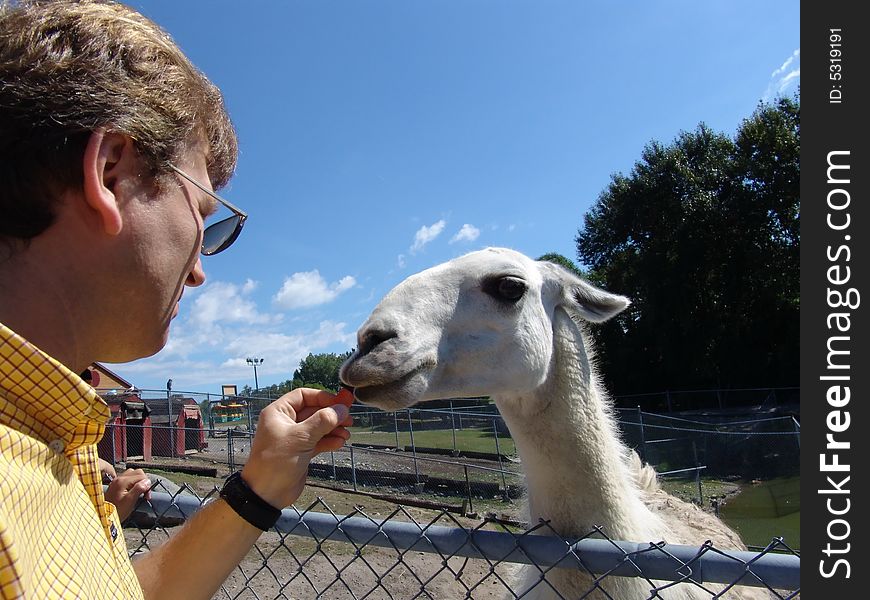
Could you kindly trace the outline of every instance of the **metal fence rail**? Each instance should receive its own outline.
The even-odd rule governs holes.
[[[609,539],[600,528],[579,539],[562,539],[544,522],[520,533],[505,526],[484,522],[473,528],[464,527],[446,511],[423,523],[401,506],[385,517],[372,517],[359,508],[349,515],[337,515],[320,499],[306,509],[286,508],[274,529],[264,535],[217,596],[221,598],[458,598],[519,597],[525,593],[516,587],[510,573],[516,564],[535,565],[541,586],[548,586],[549,574],[566,568],[588,573],[594,577],[591,588],[572,590],[569,596],[550,590],[560,598],[582,598],[593,593],[609,598],[608,587],[615,578],[642,578],[648,582],[649,598],[668,598],[666,589],[674,585],[696,587],[718,597],[723,584],[766,588],[771,597],[792,598],[799,596],[799,555],[777,538],[760,553],[715,548],[708,542],[696,547],[650,542],[628,542]],[[131,554],[145,551],[166,535],[164,527],[184,521],[217,495],[217,488],[203,499],[185,487],[173,494],[159,492],[159,483],[148,502],[142,501],[125,532]],[[289,535],[314,540],[311,545]]]

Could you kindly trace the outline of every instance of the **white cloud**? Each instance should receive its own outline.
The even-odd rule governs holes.
[[[399,268],[401,269],[405,267],[406,265],[406,258],[404,254],[399,254],[397,258],[397,263]]]
[[[225,383],[253,386],[253,371],[246,358],[252,356],[265,358],[262,366],[258,366],[259,384],[266,385],[289,379],[307,354],[329,351],[342,352],[356,346],[355,331],[348,332],[346,323],[326,320],[319,323],[317,329],[288,331],[285,325],[282,331],[273,329],[268,331],[250,327],[216,328],[212,333],[212,340],[220,350],[201,343],[194,343],[191,337],[178,338],[185,352],[172,351],[169,346],[153,357],[124,365],[123,372],[136,382],[136,376],[162,380],[172,376],[178,390],[201,390],[205,384],[214,388]]]
[[[416,232],[413,245],[409,248],[412,254],[421,249],[440,235],[446,225],[446,221],[442,219],[430,226],[423,226]]]
[[[785,61],[782,65],[771,73],[771,79],[763,96],[763,101],[771,101],[777,96],[785,95],[789,90],[794,88],[799,83],[800,75],[800,49],[796,49]]]
[[[771,77],[774,78],[785,72],[795,61],[795,60],[799,60],[800,54],[800,49],[796,49],[790,57],[777,69],[771,74]]]
[[[190,320],[196,328],[207,329],[218,323],[262,324],[272,322],[281,317],[264,314],[257,311],[255,302],[245,297],[256,288],[257,283],[249,279],[241,287],[235,284],[223,282],[216,282],[209,284],[198,294],[193,303]]]
[[[284,309],[294,309],[314,306],[330,302],[343,292],[355,286],[357,281],[351,276],[345,276],[338,281],[330,284],[321,276],[318,270],[304,272],[298,272],[286,278],[281,288],[273,298],[275,304]]]
[[[468,224],[463,224],[459,231],[452,237],[449,243],[453,243],[461,241],[468,241],[470,242],[476,240],[480,234],[480,230],[472,225]]]

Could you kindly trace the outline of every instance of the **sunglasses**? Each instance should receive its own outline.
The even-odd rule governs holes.
[[[241,232],[247,217],[246,213],[204,186],[195,179],[180,169],[170,164],[170,168],[177,174],[191,183],[203,192],[223,205],[234,213],[232,216],[212,224],[204,229],[201,253],[207,257],[221,252],[233,244]]]

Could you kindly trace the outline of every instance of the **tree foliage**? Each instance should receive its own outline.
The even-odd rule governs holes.
[[[713,132],[702,123],[694,132],[682,132],[672,144],[649,143],[628,177],[617,173],[589,213],[575,240],[580,261],[591,269],[590,278],[606,289],[630,296],[633,304],[621,315],[595,329],[599,350],[599,367],[612,392],[623,393],[714,387],[728,388],[794,385],[798,382],[799,322],[799,102],[797,97],[760,105],[732,137]]]
[[[581,277],[586,277],[582,270],[570,259],[558,253],[550,252],[539,257],[535,260],[551,262],[559,265]]]
[[[350,356],[351,352],[349,351],[341,354],[329,353],[313,354],[309,353],[307,357],[302,360],[298,369],[294,372],[293,379],[308,387],[319,387],[333,391],[339,391],[340,383],[338,376],[339,369],[342,363]]]

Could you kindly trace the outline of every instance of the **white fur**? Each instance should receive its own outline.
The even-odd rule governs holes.
[[[516,443],[526,477],[530,523],[546,520],[562,538],[580,537],[599,525],[611,539],[698,545],[710,540],[720,549],[745,549],[737,534],[711,515],[660,490],[652,468],[644,465],[620,440],[610,402],[599,388],[590,351],[584,341],[583,321],[604,321],[628,306],[628,299],[599,290],[554,264],[534,261],[510,249],[490,248],[457,258],[412,276],[389,292],[358,332],[359,348],[341,368],[341,380],[355,387],[359,400],[392,411],[427,400],[485,395],[492,396]],[[594,579],[582,570],[552,569],[543,584],[537,567],[522,567],[513,591],[529,599],[559,598],[553,587],[567,599],[588,592]],[[622,600],[650,597],[651,583],[641,578],[607,577],[589,598],[610,597]],[[696,585],[682,584],[665,589],[656,597],[685,600],[711,597]],[[497,282],[506,277],[523,282],[526,290],[516,302],[497,299]],[[731,589],[726,598],[768,598],[763,590],[743,587]]]

